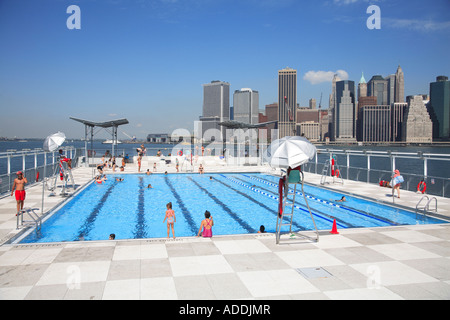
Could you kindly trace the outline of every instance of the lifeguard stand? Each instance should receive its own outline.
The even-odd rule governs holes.
[[[71,170],[68,166],[67,162],[59,160],[59,165],[55,166],[53,174],[50,178],[46,178],[45,183],[49,192],[50,190],[53,195],[57,186],[58,178],[63,181],[62,188],[60,195],[67,195],[66,190],[68,186],[69,180],[71,183],[73,191],[75,190],[75,184]],[[49,186],[49,182],[51,182],[50,184]]]
[[[340,170],[336,160],[332,153],[331,155],[330,153],[330,159],[325,162],[324,168],[323,168],[321,177],[320,182],[321,185],[325,185],[327,177],[330,176],[332,177],[332,181],[333,183],[338,182],[344,185],[344,181],[341,174],[340,175]]]
[[[279,195],[282,205],[278,208],[281,209],[277,216],[276,237],[276,243],[279,244],[281,237],[281,226],[289,226],[289,233],[292,233],[292,226],[296,199],[297,191],[297,186],[301,184],[301,194],[302,194],[314,226],[316,235],[315,238],[304,235],[301,236],[317,242],[319,241],[319,235],[316,224],[303,189],[304,181],[304,175],[300,167],[293,169],[289,168],[286,175],[280,179],[279,191]],[[294,188],[292,193],[291,185]],[[286,210],[286,208],[290,208],[290,210]]]

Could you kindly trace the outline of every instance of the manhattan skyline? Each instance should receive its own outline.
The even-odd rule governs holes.
[[[450,22],[448,15],[450,4],[449,0],[421,1],[389,1],[339,0],[318,1],[272,0],[246,0],[236,1],[214,0],[134,0],[76,1],[56,0],[24,1],[2,0],[0,7],[0,137],[43,138],[57,131],[63,131],[69,139],[84,137],[84,126],[69,119],[70,116],[96,121],[127,118],[131,123],[119,129],[119,139],[128,139],[121,131],[142,139],[149,133],[169,133],[178,128],[193,130],[193,123],[202,114],[203,84],[218,80],[230,83],[230,92],[249,87],[259,92],[259,109],[278,100],[278,71],[287,67],[297,70],[297,103],[307,107],[309,99],[315,98],[318,106],[322,94],[322,108],[327,108],[333,74],[337,73],[341,79],[358,82],[363,71],[367,80],[376,75],[386,76],[394,74],[400,64],[405,75],[405,95],[429,94],[429,85],[440,75],[450,76]],[[371,14],[366,11],[371,4],[380,7],[381,29],[369,29],[366,24]],[[80,29],[68,29],[66,23],[71,14],[65,11],[71,4],[80,7]]]

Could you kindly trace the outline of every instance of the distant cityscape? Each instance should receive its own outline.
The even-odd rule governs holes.
[[[367,83],[363,73],[358,84],[351,80],[341,80],[336,74],[332,80],[332,86],[327,109],[322,106],[322,97],[318,104],[315,99],[309,99],[309,106],[300,106],[297,102],[297,70],[286,68],[278,71],[278,101],[267,105],[263,111],[259,111],[259,93],[256,89],[244,88],[234,91],[232,101],[234,105],[230,105],[230,83],[217,80],[203,85],[203,111],[199,119],[203,138],[210,128],[222,133],[213,139],[225,141],[225,128],[221,123],[232,120],[246,126],[269,122],[274,123],[260,128],[271,130],[278,129],[278,138],[290,135],[304,136],[313,142],[358,143],[430,143],[436,141],[448,141],[450,137],[450,82],[446,76],[438,76],[435,82],[430,83],[430,94],[421,93],[405,97],[405,77],[402,69],[399,65],[395,73],[387,76],[373,75]],[[162,135],[153,134],[147,137],[148,142],[157,142]]]
[[[269,132],[268,141],[292,135],[303,136],[314,143],[357,144],[424,144],[440,142],[450,142],[450,82],[447,76],[437,76],[435,82],[431,82],[429,92],[405,96],[405,77],[402,69],[399,65],[395,73],[387,76],[373,75],[367,83],[363,72],[357,86],[353,80],[342,80],[336,73],[331,82],[331,93],[328,98],[328,109],[322,106],[323,96],[318,103],[315,99],[309,99],[309,106],[300,106],[297,102],[297,71],[288,67],[278,71],[278,101],[265,106],[261,111],[259,107],[259,92],[251,87],[235,90],[230,100],[230,82],[215,80],[203,85],[203,110],[194,130],[196,136],[201,134],[202,142],[217,141],[226,141],[227,137],[225,133],[229,126],[224,125],[227,121],[236,124],[240,128],[254,128],[265,129]],[[149,134],[145,140],[132,139],[126,142],[170,143],[177,142],[179,138],[168,133]],[[0,137],[0,141],[22,139]]]

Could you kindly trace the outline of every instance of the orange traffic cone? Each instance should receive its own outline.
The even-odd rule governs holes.
[[[338,230],[337,232],[336,219],[334,219],[332,229],[330,232],[332,234],[339,234]]]

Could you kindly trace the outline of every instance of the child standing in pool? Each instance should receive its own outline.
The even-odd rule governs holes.
[[[167,238],[169,238],[170,232],[170,227],[172,230],[172,234],[174,239],[175,239],[174,228],[174,224],[176,221],[176,219],[174,211],[172,209],[172,204],[170,201],[166,206],[167,209],[165,215],[163,222],[164,223],[167,218]]]

